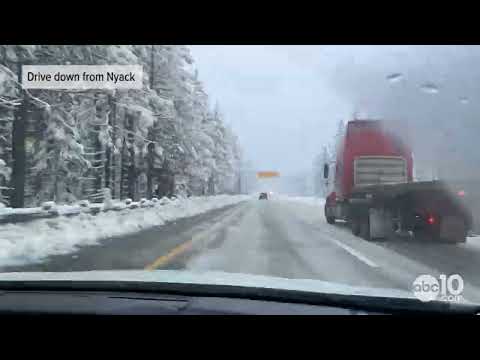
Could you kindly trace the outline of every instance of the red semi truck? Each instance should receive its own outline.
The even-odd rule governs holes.
[[[325,216],[329,224],[334,224],[337,219],[346,220],[349,224],[353,234],[368,240],[387,239],[395,233],[412,234],[417,238],[443,240],[450,242],[465,242],[468,231],[472,225],[472,215],[465,204],[464,191],[458,186],[440,181],[413,182],[413,162],[412,151],[406,143],[403,137],[399,136],[381,120],[354,120],[348,122],[345,133],[338,147],[334,173],[333,190],[326,199],[325,208]],[[324,164],[324,176],[327,180],[331,172],[329,164]]]

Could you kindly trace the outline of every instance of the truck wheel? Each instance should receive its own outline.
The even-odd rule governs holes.
[[[360,234],[360,223],[356,220],[351,220],[350,223],[351,230],[353,235],[355,236],[359,236]]]
[[[370,241],[372,240],[370,236],[370,226],[368,218],[359,219],[353,219],[349,220],[352,233],[355,236],[357,236],[365,240]]]
[[[335,217],[333,216],[328,216],[327,207],[325,204],[324,211],[325,217],[328,224],[335,224]]]
[[[369,241],[373,240],[370,237],[370,225],[368,219],[365,219],[361,221],[359,225],[360,230],[359,233],[360,237],[365,240]]]
[[[392,216],[390,212],[384,209],[371,208],[369,211],[368,217],[366,220],[369,232],[368,236],[370,241],[387,241],[393,234],[393,221]]]
[[[363,220],[362,220],[359,225],[359,234],[361,238],[367,241],[374,242],[385,241],[386,239],[387,238],[380,237],[376,238],[372,238],[370,230],[370,223],[368,218]]]

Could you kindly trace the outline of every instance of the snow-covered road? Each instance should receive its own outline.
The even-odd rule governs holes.
[[[411,239],[393,239],[383,242],[368,242],[352,235],[344,224],[329,225],[325,222],[320,199],[277,198],[266,201],[252,200],[246,201],[131,235],[105,240],[99,245],[83,247],[74,254],[52,256],[43,263],[14,268],[6,268],[2,271],[49,271],[151,269],[186,269],[194,271],[219,271],[276,276],[286,278],[318,279],[350,285],[410,290],[414,279],[421,274],[460,274],[465,280],[464,296],[471,301],[480,301],[480,277],[478,273],[480,261],[480,238],[471,238],[464,244],[421,243]]]
[[[225,224],[221,234],[216,235],[218,246],[200,251],[186,262],[186,268],[193,271],[212,270],[269,275],[290,278],[317,279],[357,286],[392,288],[410,290],[413,282],[418,275],[425,274],[435,275],[459,273],[464,278],[466,285],[464,294],[469,300],[480,299],[480,278],[477,271],[480,260],[480,238],[470,238],[466,244],[457,245],[434,243],[426,244],[410,239],[393,239],[383,242],[368,242],[352,235],[345,224],[328,225],[323,216],[322,201],[311,199],[276,199],[268,201],[260,201],[244,204],[233,221]],[[209,239],[216,239],[210,235]]]

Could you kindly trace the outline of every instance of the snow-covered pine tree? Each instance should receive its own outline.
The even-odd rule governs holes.
[[[27,160],[25,148],[25,144],[28,125],[30,120],[30,116],[39,104],[36,99],[32,101],[32,94],[21,89],[21,73],[22,65],[34,63],[36,59],[34,53],[36,45],[2,45],[0,53],[2,54],[1,73],[0,81],[2,84],[0,87],[2,97],[1,104],[3,108],[7,107],[10,112],[2,116],[4,123],[4,130],[9,130],[10,134],[9,138],[5,137],[4,146],[7,142],[11,142],[11,148],[4,153],[5,166],[11,168],[11,175],[10,179],[8,200],[11,206],[18,207],[23,207],[25,204],[25,188],[27,176]],[[7,198],[2,195],[3,199]]]
[[[142,197],[152,194],[153,188],[160,189],[162,194],[172,194],[174,186],[174,177],[192,188],[192,193],[203,194],[210,178],[212,192],[228,187],[226,179],[232,177],[240,153],[237,140],[225,126],[219,115],[209,111],[208,98],[193,66],[193,60],[187,47],[166,45],[111,45],[91,45],[85,46],[61,45],[11,46],[0,46],[0,59],[4,71],[0,71],[0,158],[6,164],[0,163],[0,178],[4,177],[4,186],[10,173],[12,161],[11,137],[15,114],[24,99],[16,81],[19,58],[35,64],[141,64],[144,68],[144,88],[140,90],[99,91],[95,90],[39,90],[28,92],[28,98],[31,111],[19,144],[25,144],[26,154],[24,166],[26,205],[37,205],[44,201],[70,202],[90,196],[90,200],[101,200],[105,193],[104,186],[108,187],[113,197]],[[122,179],[127,188],[120,194]]]
[[[234,168],[234,159],[239,156],[234,154],[236,150],[236,146],[233,145],[236,140],[232,136],[231,130],[227,129],[223,121],[223,117],[217,104],[210,116],[210,120],[206,128],[206,132],[214,142],[215,146],[213,157],[214,167],[210,169],[209,182],[209,193],[223,192],[228,188],[227,184],[232,181],[236,171]]]

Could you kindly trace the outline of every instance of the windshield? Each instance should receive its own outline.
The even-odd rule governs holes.
[[[328,291],[354,293],[354,288],[389,290],[396,297],[400,290],[423,301],[439,300],[480,302],[480,279],[477,273],[480,256],[480,156],[477,143],[479,136],[480,46],[355,46],[123,45],[0,45],[0,273],[59,272],[136,270],[150,274],[156,270],[175,270],[186,273],[224,272],[249,278],[257,275],[284,279],[271,284],[299,284],[299,279],[328,283]]]

